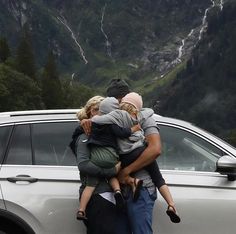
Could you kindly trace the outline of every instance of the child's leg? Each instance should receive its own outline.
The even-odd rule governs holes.
[[[159,189],[159,191],[163,198],[164,198],[168,205],[167,211],[166,212],[169,217],[170,217],[171,221],[175,223],[179,223],[181,220],[178,214],[177,213],[174,201],[171,194],[169,189],[167,185],[166,184],[162,185]]]
[[[98,178],[90,176],[86,176],[85,181],[86,179],[86,186],[83,191],[81,195],[80,200],[79,209],[76,215],[78,220],[86,220],[87,218],[85,213],[87,205],[98,183]]]
[[[155,185],[158,189],[160,193],[167,203],[168,205],[167,211],[166,212],[169,217],[170,217],[171,221],[175,223],[179,223],[180,222],[180,218],[177,213],[174,201],[169,189],[165,182],[164,178],[163,178],[158,165],[156,161],[154,161],[154,162],[145,167],[145,168],[149,173]]]
[[[153,162],[144,168],[149,172],[149,173],[155,185],[158,189],[160,193],[165,200],[169,206],[175,206],[174,201],[167,185],[166,184],[164,179],[161,173],[158,165],[156,161]]]
[[[146,147],[146,145],[142,145],[144,146],[135,149],[129,153],[127,154],[120,155],[121,165],[122,169],[123,168],[134,162],[140,155],[145,149]],[[129,185],[132,187],[133,195],[133,201],[137,201],[138,198],[140,193],[140,189],[142,188],[143,181],[139,179],[131,177],[129,177],[129,179],[127,183]]]
[[[114,197],[116,201],[116,206],[119,210],[123,210],[125,207],[125,203],[121,190],[119,182],[117,178],[116,177],[112,177],[109,181],[109,183],[111,186],[114,192]]]
[[[87,185],[81,195],[79,207],[79,209],[77,213],[77,219],[80,220],[87,220],[87,218],[85,212],[87,205],[95,189],[95,187],[88,186]]]
[[[126,184],[131,186],[133,193],[133,201],[137,201],[138,197],[139,197],[140,191],[142,187],[143,181],[137,178],[136,178],[129,176],[127,181],[129,181]]]
[[[159,191],[162,196],[165,200],[168,205],[171,206],[175,207],[175,204],[172,196],[167,185],[166,184],[162,185],[160,188],[159,186]]]
[[[121,154],[120,156],[121,166],[122,168],[126,167],[135,161],[141,154],[146,148],[145,144],[144,146],[134,149],[134,150],[127,154]]]
[[[112,177],[109,181],[109,183],[111,186],[114,192],[118,190],[120,190],[120,185],[118,179],[116,177]]]
[[[164,179],[161,173],[158,165],[156,161],[154,161],[145,167],[143,168],[148,171],[154,184],[158,189],[162,186],[166,184]]]

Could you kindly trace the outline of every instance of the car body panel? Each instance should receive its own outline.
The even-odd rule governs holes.
[[[5,206],[2,194],[1,183],[0,186],[0,209],[1,209],[5,210]]]
[[[30,223],[30,226],[38,233],[42,234],[61,233],[67,233],[69,228],[71,234],[79,233],[83,231],[84,229],[83,225],[79,225],[75,215],[78,207],[79,193],[79,187],[80,187],[78,170],[76,167],[34,166],[3,165],[1,172],[1,184],[7,210],[17,215]],[[7,181],[7,178],[15,177],[19,175],[29,175],[30,177],[37,178],[37,182],[30,183],[26,181],[19,181],[15,183]]]
[[[62,234],[87,233],[82,222],[78,222],[75,217],[78,206],[80,180],[77,166],[21,165],[10,165],[5,163],[0,166],[0,209],[6,209],[26,221],[34,230],[38,234],[48,234],[57,233]],[[227,176],[214,171],[213,169],[200,171],[194,164],[188,167],[184,167],[178,160],[172,169],[165,169],[165,142],[163,142],[163,151],[158,160],[160,168],[173,196],[179,213],[181,218],[181,223],[177,224],[172,224],[165,212],[167,207],[164,199],[159,195],[154,207],[153,226],[154,234],[168,234],[172,233],[183,234],[197,234],[201,233],[208,234],[230,234],[235,232],[236,228],[236,181],[229,181]],[[217,159],[225,155],[236,158],[236,149],[220,139],[190,123],[181,120],[154,115],[155,120],[161,129],[160,133],[162,139],[165,134],[162,127],[170,127],[177,131],[181,131],[185,134],[195,137],[217,149],[217,153],[208,152],[201,144],[195,143],[191,138],[183,137],[182,142],[182,146],[192,149],[190,152],[205,156],[207,160],[212,161],[212,165],[216,166]],[[34,123],[67,122],[77,122],[75,114],[77,110],[48,110],[20,112],[14,112],[0,113],[0,126],[13,125],[18,125]],[[26,181],[13,182],[17,176],[24,180],[24,176],[29,176],[33,178],[26,177]]]
[[[236,218],[236,181],[229,181],[226,175],[222,175],[216,172],[191,171],[192,167],[187,171],[181,170],[181,165],[176,165],[176,170],[161,170],[162,174],[166,181],[174,198],[179,214],[181,217],[181,223],[177,224],[171,223],[168,216],[165,213],[167,206],[160,194],[154,208],[153,227],[154,233],[159,233],[164,234],[175,233],[180,234],[184,233],[199,234],[199,233],[210,234],[234,233],[236,229],[235,216]],[[224,154],[230,155],[232,157],[236,156],[236,149],[227,143],[207,132],[187,122],[170,118],[165,118],[156,116],[156,119],[159,126],[165,126],[172,127],[176,129],[180,129],[197,137],[217,148]],[[205,150],[197,145],[188,142],[191,147],[195,147],[196,151]],[[159,155],[160,159],[163,155]]]
[[[164,234],[175,233],[180,234],[184,233],[199,234],[199,233],[210,234],[234,233],[236,229],[236,224],[235,220],[236,214],[236,181],[228,181],[226,176],[208,173],[204,175],[201,173],[175,173],[166,171],[162,171],[163,176],[168,184],[173,197],[177,206],[178,212],[181,217],[181,223],[177,224],[171,223],[168,217],[165,213],[167,206],[162,197],[159,194],[154,210],[153,225],[154,233],[159,233]]]

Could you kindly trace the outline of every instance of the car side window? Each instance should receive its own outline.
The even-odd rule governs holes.
[[[216,169],[216,162],[224,153],[219,149],[205,140],[199,137],[194,134],[184,130],[180,129],[174,127],[161,125],[160,128],[160,132],[162,143],[162,153],[157,161],[161,169],[172,170],[198,171],[214,172]]]
[[[4,127],[0,127],[0,162],[2,162],[3,155],[5,151],[7,145],[7,141],[8,142],[12,127],[10,126],[2,126]]]
[[[34,159],[36,165],[60,165],[69,166],[76,165],[76,158],[71,149],[69,145],[72,139],[72,135],[75,128],[76,128],[77,124],[76,122],[57,122],[53,123],[41,123],[33,124],[32,129],[32,142],[34,150]]]
[[[33,164],[32,163],[32,153],[31,149],[30,130],[30,126],[28,125],[17,125],[19,126],[15,126],[15,127],[11,141],[9,150],[6,161],[4,162],[7,164],[29,165]]]

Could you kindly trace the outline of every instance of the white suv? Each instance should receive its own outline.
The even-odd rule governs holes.
[[[48,110],[46,111],[33,111],[0,113],[0,234],[79,234],[86,233],[83,223],[76,220],[80,182],[76,159],[71,150],[69,144],[72,138],[72,134],[78,123],[75,116],[76,110]],[[165,234],[175,233],[180,234],[211,234],[234,233],[236,229],[236,149],[218,138],[187,122],[155,115],[156,120],[160,128],[162,143],[162,154],[157,161],[174,197],[181,219],[181,224],[172,224],[165,213],[166,205],[160,195],[154,209],[153,226],[154,233]]]
[[[83,224],[76,220],[76,211],[78,206],[79,186],[79,173],[76,164],[76,159],[69,146],[72,134],[78,123],[75,117],[75,110],[63,110],[61,111],[39,111],[3,113],[0,114],[0,158],[1,162],[0,173],[0,233],[11,233],[18,234],[23,233],[72,234],[85,233]]]

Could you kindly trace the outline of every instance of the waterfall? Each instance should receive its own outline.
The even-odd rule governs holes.
[[[222,0],[220,0],[220,3],[219,1],[217,5],[215,0],[211,0],[212,4],[210,7],[205,10],[205,12],[202,22],[202,26],[200,30],[199,37],[199,42],[202,38],[202,36],[205,31],[207,27],[207,15],[208,11],[212,9],[213,7],[218,6],[219,6],[222,11],[223,9],[224,1]]]
[[[193,32],[194,34],[194,29],[191,29],[190,34],[189,32],[188,37],[192,36]]]
[[[101,27],[100,26],[101,31],[105,38],[105,43],[107,51],[108,56],[111,57],[112,57],[111,50],[111,44],[108,39],[108,37],[103,28],[103,24],[106,7],[106,3],[105,5],[102,9],[102,15],[100,23]]]
[[[181,58],[183,53],[183,49],[185,44],[185,39],[182,39],[181,43],[182,41],[182,45],[180,46],[178,50],[178,54],[177,61],[181,62]]]
[[[194,32],[194,29],[191,29],[190,33],[187,35],[187,37],[181,40],[181,45],[178,49],[178,54],[177,58],[172,61],[171,64],[178,64],[178,63],[182,62],[182,59],[181,59],[183,55],[184,51],[182,50],[184,50],[185,42],[189,37],[191,37]]]
[[[205,11],[204,16],[202,20],[202,24],[199,34],[199,42],[201,40],[203,32],[204,32],[207,27],[207,21],[206,23],[207,14],[210,8],[207,8]]]
[[[71,76],[70,86],[73,86],[74,77],[75,73],[74,72]]]
[[[211,10],[213,7],[218,6],[219,6],[222,11],[224,2],[223,0],[220,0],[220,3],[218,4],[217,5],[215,0],[211,0],[212,4],[211,6],[206,9],[204,15],[202,19],[201,29],[200,29],[198,41],[200,41],[205,30],[206,30],[207,26],[207,15],[210,9]],[[187,37],[181,40],[181,45],[178,49],[178,54],[177,58],[172,61],[171,64],[174,65],[180,63],[182,61],[181,59],[184,53],[184,51],[185,41],[194,33],[194,29],[192,29],[188,35],[187,36]]]
[[[21,11],[21,26],[22,26],[27,22],[27,18],[25,14],[22,12],[27,10],[27,7],[26,2],[25,4],[23,1],[22,6],[23,11]]]
[[[222,0],[220,0],[220,6],[221,12],[223,9],[224,1]]]
[[[62,16],[56,18],[67,28],[67,29],[71,34],[71,36],[74,41],[79,48],[81,56],[85,63],[86,65],[88,62],[86,58],[83,50],[79,42],[74,33],[67,23],[66,18],[65,20],[64,16],[60,15]],[[79,32],[78,35],[79,37]]]
[[[27,21],[27,18],[25,14],[24,15],[24,11],[28,10],[27,9],[27,6],[25,2],[20,3],[22,2],[9,1],[9,5],[11,13],[12,13],[14,18],[20,23],[20,24],[22,28]]]
[[[186,38],[182,39],[181,40],[181,44],[178,48],[178,53],[177,58],[176,58],[163,67],[164,67],[161,72],[160,78],[163,78],[166,74],[170,68],[174,67],[181,62],[182,62],[182,59],[185,53],[185,50],[184,50],[187,46],[187,50],[190,48],[189,43],[186,43],[191,41],[194,42],[195,43],[191,46],[194,48],[201,39],[203,34],[207,28],[207,15],[210,10],[215,7],[220,7],[221,11],[223,9],[224,1],[225,0],[211,0],[211,5],[206,9],[205,10],[204,15],[201,22],[201,25],[194,29],[191,29],[190,33],[188,34]],[[194,35],[194,40],[193,41],[190,37],[194,34],[196,35],[196,40]],[[197,35],[198,33],[198,38],[197,39]],[[189,39],[190,41],[186,41]],[[199,29],[200,27],[200,31]]]

